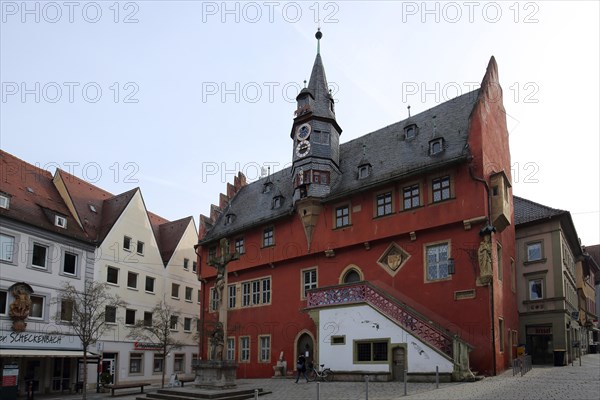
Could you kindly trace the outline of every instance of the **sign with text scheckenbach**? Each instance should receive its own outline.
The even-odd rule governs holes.
[[[43,349],[66,350],[81,350],[81,341],[79,337],[58,332],[37,332],[27,330],[23,332],[15,332],[3,326],[0,330],[0,349]]]

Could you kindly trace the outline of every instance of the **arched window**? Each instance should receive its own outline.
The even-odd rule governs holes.
[[[349,269],[344,275],[343,279],[343,283],[348,283],[359,282],[361,279],[360,274],[354,269]]]

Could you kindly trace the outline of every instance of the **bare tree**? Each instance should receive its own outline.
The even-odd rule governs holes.
[[[87,354],[89,347],[97,342],[106,331],[114,327],[106,322],[113,322],[117,307],[127,304],[117,296],[111,294],[106,283],[87,281],[82,291],[68,282],[64,283],[62,288],[58,292],[57,300],[60,304],[59,310],[55,318],[58,323],[69,325],[73,333],[80,339],[82,344],[84,368],[83,374],[82,400],[87,398],[87,377],[88,373]]]
[[[152,309],[152,320],[138,320],[130,330],[127,338],[149,342],[156,345],[159,349],[163,359],[161,388],[164,388],[165,383],[166,363],[167,355],[173,350],[181,348],[185,344],[174,336],[174,331],[179,323],[176,311],[169,305],[166,302],[162,301]]]

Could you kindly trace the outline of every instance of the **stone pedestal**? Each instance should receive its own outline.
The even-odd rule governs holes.
[[[236,378],[237,364],[233,361],[198,360],[194,367],[196,374],[196,378],[194,382],[195,387],[207,389],[228,389],[236,387]]]
[[[287,369],[287,362],[285,361],[277,361],[277,362],[276,366],[273,366],[274,372],[274,377],[284,378],[286,377]]]

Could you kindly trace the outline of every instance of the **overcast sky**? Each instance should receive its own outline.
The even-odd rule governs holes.
[[[319,21],[322,29],[321,52],[328,79],[336,101],[336,117],[343,130],[342,143],[406,118],[408,104],[413,115],[474,88],[480,83],[491,55],[497,60],[509,127],[514,194],[552,207],[570,211],[583,244],[600,244],[599,86],[599,5],[598,1],[476,2],[277,2],[126,1],[88,2],[2,1],[0,68],[2,91],[0,123],[2,149],[52,172],[59,166],[115,194],[140,186],[148,209],[170,220],[207,213],[239,169],[254,181],[265,166],[277,171],[290,163],[293,143],[289,137],[297,93],[309,77],[316,52],[315,32]]]

